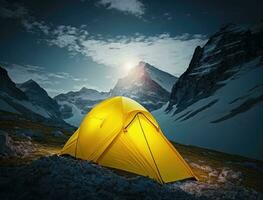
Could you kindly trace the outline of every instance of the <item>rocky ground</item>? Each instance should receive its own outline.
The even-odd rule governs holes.
[[[56,155],[59,151],[68,137],[67,133],[60,130],[30,124],[30,127],[19,127],[8,130],[7,126],[0,122],[0,126],[3,131],[0,132],[0,199],[57,199],[61,198],[66,199],[239,199],[255,199],[259,200],[263,198],[262,194],[263,190],[263,162],[259,161],[192,146],[187,146],[178,144],[174,144],[178,150],[190,165],[196,175],[200,180],[188,180],[162,185],[148,178],[137,176],[127,176],[113,170],[102,167],[90,162],[79,160],[69,157],[62,157]]]
[[[44,157],[33,162],[32,164],[20,167],[9,167],[2,168],[0,175],[2,180],[1,183],[1,187],[5,192],[1,194],[0,199],[15,199],[19,198],[26,199],[36,198],[45,199],[118,199],[191,199],[196,199],[193,195],[189,194],[178,187],[174,187],[171,189],[165,186],[162,186],[155,182],[143,177],[126,178],[118,175],[107,169],[86,161],[74,160],[75,159],[56,156],[52,156],[48,157]]]
[[[254,199],[263,199],[262,195],[254,190],[239,186],[229,183],[222,186],[191,180],[162,185],[145,177],[125,177],[117,174],[110,170],[87,161],[76,160],[72,158],[64,157],[53,155],[38,159],[27,165],[12,167],[0,167],[0,187],[2,191],[0,195],[1,199],[88,199],[190,199]]]

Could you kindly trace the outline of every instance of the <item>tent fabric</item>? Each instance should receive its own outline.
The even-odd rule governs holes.
[[[166,183],[189,178],[196,178],[190,168],[171,143],[167,140],[153,116],[142,106],[130,98],[122,97],[113,97],[100,103],[91,110],[84,119],[78,129],[70,138],[62,149],[61,154],[68,154],[74,157],[95,162],[103,166],[119,169],[152,178],[160,183]]]

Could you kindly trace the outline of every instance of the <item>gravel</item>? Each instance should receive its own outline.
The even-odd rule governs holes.
[[[233,186],[220,189],[218,186],[213,186],[195,181],[185,181],[162,185],[150,179],[141,176],[129,178],[118,175],[110,170],[87,161],[78,160],[68,157],[63,157],[55,156],[43,157],[34,161],[28,165],[12,167],[0,167],[0,199],[71,199],[112,199],[116,200],[121,199],[152,199],[156,200],[161,199],[192,200],[196,199],[200,200],[204,199],[263,199],[261,194],[249,189]]]

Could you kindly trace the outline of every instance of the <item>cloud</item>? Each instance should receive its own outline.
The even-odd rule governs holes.
[[[173,19],[172,15],[168,12],[167,12],[162,15],[168,20],[172,20]]]
[[[178,36],[172,36],[167,33],[160,34],[152,36],[147,36],[137,33],[132,36],[119,35],[119,36],[109,38],[105,38],[101,35],[91,35],[84,26],[78,27],[61,25],[49,30],[49,34],[46,40],[47,44],[67,49],[71,55],[81,54],[90,58],[96,63],[120,69],[128,62],[136,64],[140,61],[144,61],[156,66],[163,70],[178,76],[182,74],[187,68],[193,53],[196,46],[200,45],[202,46],[207,40],[206,36],[198,34],[190,34],[186,33]],[[165,16],[169,16],[169,12]]]
[[[49,31],[50,27],[43,21],[38,21],[31,15],[30,14],[27,8],[26,9],[23,5],[16,3],[9,3],[6,1],[2,1],[0,4],[0,17],[3,18],[15,19],[20,21],[22,26],[29,32],[36,32],[38,31],[47,35],[49,34]]]
[[[21,23],[27,31],[33,33],[38,32],[42,33],[46,36],[44,40],[47,44],[67,49],[71,55],[81,54],[90,58],[96,63],[105,65],[110,67],[114,67],[122,70],[122,66],[128,62],[136,64],[140,61],[150,62],[149,63],[177,76],[183,73],[187,68],[193,53],[196,46],[201,45],[201,46],[207,41],[206,36],[196,34],[192,35],[187,33],[177,36],[172,36],[168,33],[158,34],[159,35],[148,36],[138,33],[131,36],[120,35],[115,37],[106,38],[99,34],[97,35],[93,35],[86,30],[87,26],[73,27],[75,26],[63,25],[57,26],[49,25],[43,21],[38,21],[33,17],[28,14],[27,9],[16,6],[12,6],[13,10],[12,14],[5,14],[5,16],[18,16],[22,18]],[[144,13],[144,6],[140,1],[134,0],[127,0],[129,3],[125,4],[126,0],[101,0],[99,3],[109,9],[117,9],[124,12],[128,12],[135,15],[140,16]],[[171,17],[171,13],[164,13],[163,16],[168,18]],[[60,74],[56,74],[56,76],[61,76]]]
[[[46,90],[48,94],[51,94],[51,96],[55,96],[59,94],[69,92],[63,89],[48,88],[44,89]]]
[[[47,81],[48,81],[48,77],[46,75],[44,68],[38,66],[30,65],[20,65],[11,63],[1,62],[1,63],[8,71],[8,73],[12,80],[13,80],[17,83],[21,83],[30,79],[32,79],[40,83]]]
[[[78,31],[69,35],[67,31],[56,35],[53,39],[47,41],[51,45],[55,45],[62,48],[67,48],[69,52],[80,53],[91,58],[94,62],[108,66],[117,68],[121,68],[125,63],[130,62],[135,64],[142,60],[145,61],[173,74],[179,75],[183,73],[188,66],[193,53],[196,46],[203,45],[206,41],[206,37],[198,34],[192,35],[186,33],[178,36],[170,36],[170,34],[166,33],[153,36],[146,36],[138,33],[131,37],[123,36],[119,36],[112,38],[105,39],[93,37],[89,37],[86,35],[81,37],[81,33]]]
[[[96,86],[92,85],[88,83],[83,83],[85,84],[78,84],[74,85],[72,90],[74,91],[78,91],[84,87],[91,89],[97,90],[100,91],[100,89]]]
[[[137,0],[101,0],[96,4],[101,5],[107,8],[108,9],[113,9],[126,13],[134,15],[138,17],[141,17],[145,12],[145,7],[143,3],[141,1]]]
[[[62,48],[66,47],[71,54],[71,55],[75,55],[77,53],[81,51],[81,41],[82,41],[86,40],[89,33],[85,30],[83,26],[82,26],[79,28],[78,28],[71,26],[59,25],[61,26],[56,27],[50,34],[51,39],[50,39],[45,40],[47,41],[49,45],[54,45],[59,47]]]
[[[25,19],[23,19],[21,23],[25,27],[28,32],[34,32],[39,31],[45,34],[46,35],[50,34],[49,33],[50,27],[47,25],[46,25],[44,21],[32,21],[32,18],[31,20]]]
[[[52,96],[56,95],[60,93],[65,92],[60,86],[63,87],[63,84],[66,83],[71,82],[69,83],[73,85],[76,84],[82,84],[87,85],[88,79],[84,78],[75,77],[70,74],[65,72],[61,72],[53,73],[46,71],[45,68],[38,66],[30,65],[26,65],[16,64],[4,62],[0,62],[1,65],[7,70],[9,75],[14,82],[17,83],[22,83],[30,79],[32,79],[35,81],[42,87]],[[56,89],[54,89],[54,85],[56,85]],[[73,89],[75,88],[70,88]]]
[[[19,4],[10,4],[5,1],[3,1],[1,2],[0,13],[0,17],[5,18],[10,18],[17,19],[22,18],[27,15],[28,15],[28,10],[23,6]]]
[[[10,76],[15,82],[20,83],[24,82],[30,79],[32,79],[39,83],[46,83],[50,82],[54,83],[55,80],[58,84],[60,80],[65,79],[63,80],[82,81],[87,81],[87,78],[83,79],[76,77],[75,77],[70,74],[65,72],[61,72],[53,73],[46,71],[45,68],[38,66],[30,65],[26,65],[16,64],[4,62],[0,62],[3,66],[7,69]]]

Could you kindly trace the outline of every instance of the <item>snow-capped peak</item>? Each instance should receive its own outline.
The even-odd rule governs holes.
[[[151,79],[157,83],[168,92],[171,92],[172,87],[175,83],[177,79],[178,78],[174,76],[153,66],[148,63],[144,62],[145,61],[140,61],[137,66],[136,66],[132,69],[128,75],[128,76],[132,76],[135,73],[140,76],[146,73],[150,76]]]
[[[138,65],[131,69],[128,74],[124,77],[118,80],[117,84],[115,86],[110,92],[112,96],[125,96],[133,99],[137,101],[147,108],[147,109],[151,111],[159,108],[167,102],[169,98],[172,85],[176,82],[177,78],[168,73],[158,69],[155,67],[145,62],[141,61]]]

